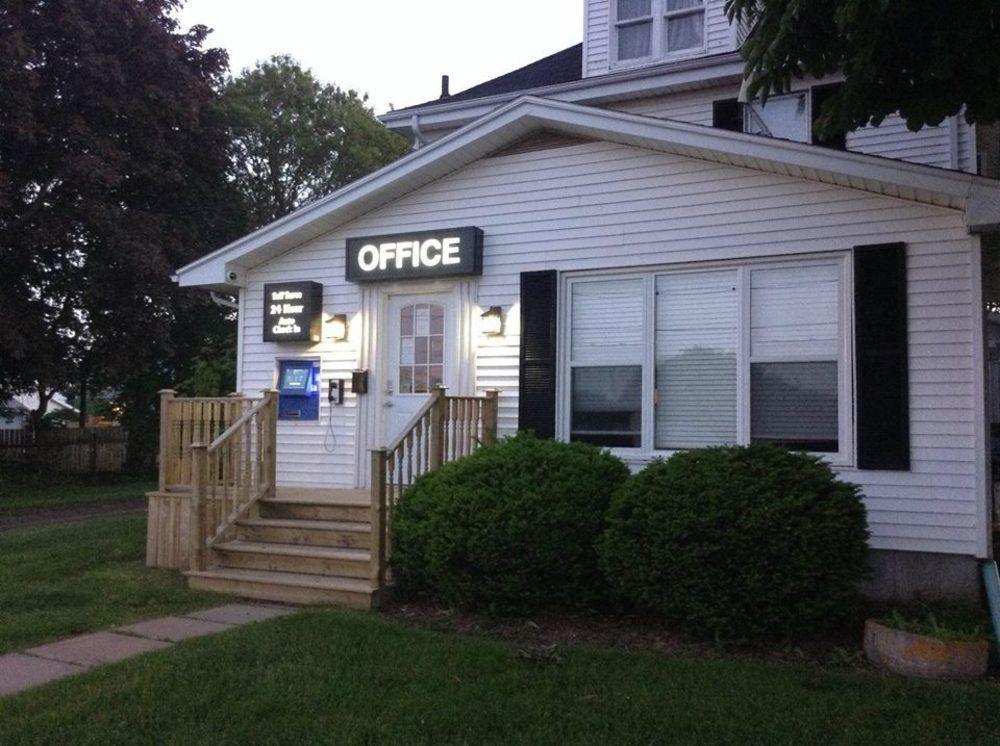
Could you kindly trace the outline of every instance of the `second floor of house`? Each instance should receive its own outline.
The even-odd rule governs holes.
[[[746,34],[725,16],[725,0],[580,0],[585,3],[583,43],[548,56],[512,72],[455,94],[443,87],[441,98],[381,116],[386,125],[410,138],[417,149],[522,96],[529,95],[819,145],[943,168],[1000,177],[1000,141],[995,127],[971,127],[961,116],[951,117],[937,126],[911,132],[899,116],[891,116],[879,124],[825,139],[819,137],[813,127],[825,100],[836,91],[839,78],[794,81],[789,92],[761,101],[740,102],[744,65],[739,49]]]

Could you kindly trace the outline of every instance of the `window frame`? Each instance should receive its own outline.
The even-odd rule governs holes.
[[[804,144],[815,144],[815,137],[812,126],[813,118],[813,94],[811,88],[807,88],[774,95],[769,97],[767,103],[776,102],[793,98],[804,97],[805,103],[803,114],[807,140],[793,140],[785,138],[779,138],[773,135],[758,134],[749,132],[748,126],[753,110],[754,104],[760,102],[756,100],[748,102],[742,106],[743,124],[743,132],[747,134],[755,134],[762,137],[789,142],[796,142]],[[766,110],[766,105],[762,106]]]
[[[556,421],[556,435],[559,440],[570,441],[572,367],[581,367],[579,363],[570,360],[572,317],[572,292],[575,284],[605,280],[643,279],[644,305],[644,334],[649,341],[642,356],[642,432],[640,448],[609,448],[612,452],[627,461],[641,462],[668,457],[679,451],[655,448],[656,349],[652,341],[655,337],[656,276],[662,275],[699,272],[722,269],[736,269],[738,286],[736,391],[737,395],[736,444],[746,445],[751,442],[750,366],[754,362],[812,362],[829,361],[832,356],[799,355],[775,356],[751,355],[751,289],[750,274],[753,269],[813,266],[836,264],[839,270],[838,309],[838,451],[814,453],[835,467],[851,467],[855,462],[856,452],[854,416],[853,313],[853,274],[851,251],[781,257],[640,267],[633,270],[591,270],[563,273],[560,278]],[[632,365],[637,363],[609,361],[601,365]]]
[[[611,34],[610,55],[613,67],[624,68],[646,65],[653,60],[669,60],[697,56],[706,52],[708,44],[708,20],[709,0],[701,0],[701,5],[675,10],[668,10],[667,0],[650,0],[650,15],[620,20],[618,16],[618,0],[611,0]],[[702,14],[702,45],[671,52],[667,47],[667,29],[670,19],[693,15]],[[645,23],[650,23],[650,54],[643,57],[620,59],[619,54],[619,29]]]

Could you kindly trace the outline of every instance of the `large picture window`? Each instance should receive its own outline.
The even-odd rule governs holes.
[[[625,62],[650,58],[659,58],[701,50],[705,48],[706,18],[705,0],[615,0],[614,36],[616,40],[615,46],[618,62]]]
[[[717,445],[766,442],[847,459],[845,401],[850,401],[844,300],[847,256],[789,262],[765,262],[700,270],[658,271],[616,276],[573,277],[568,279],[564,319],[568,326],[563,428],[569,439],[611,448],[661,452]]]

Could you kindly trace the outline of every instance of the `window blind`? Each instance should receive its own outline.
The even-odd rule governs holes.
[[[656,448],[673,449],[736,443],[738,305],[737,274],[735,269],[691,274],[658,276],[656,280],[656,385],[658,392],[655,420]]]

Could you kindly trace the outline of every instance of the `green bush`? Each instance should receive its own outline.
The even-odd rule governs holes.
[[[594,604],[606,599],[606,585],[598,564],[596,545],[600,537],[611,495],[626,479],[629,471],[620,460],[591,446],[543,440],[522,433],[438,469],[418,479],[402,497],[394,514],[392,564],[400,593],[426,593],[453,604],[505,613]]]
[[[731,640],[795,637],[817,633],[847,613],[867,572],[867,530],[865,510],[857,487],[838,481],[829,467],[818,458],[768,445],[714,448],[683,452],[666,461],[656,461],[628,480],[615,497],[608,514],[608,527],[600,543],[601,564],[612,586],[634,605],[663,615],[692,634]]]

